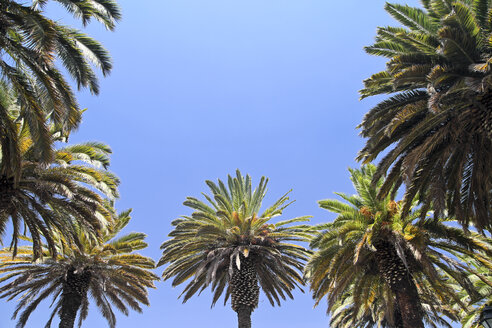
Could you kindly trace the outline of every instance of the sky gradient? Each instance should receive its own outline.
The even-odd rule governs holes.
[[[312,224],[333,220],[332,214],[318,208],[317,200],[336,197],[333,192],[353,193],[347,168],[359,166],[354,159],[363,142],[355,128],[363,116],[379,99],[358,100],[363,79],[384,68],[384,60],[364,54],[363,47],[372,43],[377,26],[397,25],[383,9],[385,0],[363,0],[330,1],[324,0],[143,0],[120,0],[124,17],[113,32],[105,31],[103,27],[94,23],[85,28],[85,32],[103,43],[112,54],[114,65],[111,75],[101,80],[101,94],[97,97],[84,90],[79,93],[79,102],[86,110],[81,128],[71,137],[70,143],[101,140],[113,148],[111,171],[121,178],[120,198],[115,205],[121,210],[133,207],[133,218],[125,231],[146,232],[149,247],[141,253],[158,260],[161,254],[159,247],[171,229],[170,222],[181,215],[190,214],[190,210],[181,204],[187,196],[200,197],[200,193],[208,191],[204,180],[225,179],[237,169],[252,176],[254,184],[264,175],[270,178],[268,193],[263,208],[292,188],[291,198],[297,201],[284,211],[283,219],[313,214]],[[236,326],[236,313],[220,302],[210,310],[211,296],[207,291],[183,304],[178,298],[185,285],[172,288],[169,282],[157,282],[157,289],[149,291],[151,306],[141,314],[133,312],[128,317],[118,314],[118,328],[191,327],[211,328]],[[261,294],[259,307],[252,315],[253,327],[326,328],[329,324],[324,301],[316,309],[306,287],[304,293],[294,292],[295,299],[285,301],[281,307],[272,308]],[[49,316],[48,305],[43,305],[32,315],[26,327],[43,327]],[[14,328],[16,322],[9,320],[15,304],[2,301],[0,328]],[[108,327],[96,308],[92,307],[83,327]],[[64,19],[64,10],[50,6],[50,17]],[[417,6],[417,0],[397,1]],[[155,272],[160,275],[163,269],[159,267]]]

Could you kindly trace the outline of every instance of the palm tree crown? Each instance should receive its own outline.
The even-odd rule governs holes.
[[[55,306],[46,327],[50,327],[52,320],[57,313],[61,318],[59,327],[72,327],[79,311],[79,328],[88,314],[89,304],[89,295],[93,298],[111,328],[116,327],[116,319],[112,309],[112,305],[128,316],[129,308],[141,312],[140,304],[149,305],[147,288],[155,288],[153,281],[160,279],[150,271],[155,265],[153,260],[134,252],[148,246],[144,241],[145,233],[130,233],[119,237],[117,236],[130,220],[130,210],[119,214],[112,223],[105,228],[100,239],[95,239],[79,228],[78,235],[81,247],[70,247],[61,235],[57,241],[59,249],[58,256],[55,260],[46,248],[42,258],[34,262],[34,255],[32,247],[20,247],[18,256],[13,260],[9,250],[3,250],[1,258],[0,273],[4,274],[2,282],[11,281],[0,287],[0,297],[12,299],[19,296],[19,302],[13,315],[14,319],[21,311],[17,327],[24,327],[30,315],[43,300],[52,295]]]
[[[379,179],[376,185],[371,185],[376,169],[374,165],[368,165],[359,170],[351,170],[351,179],[357,192],[356,196],[337,193],[345,202],[329,199],[319,201],[321,207],[338,214],[333,222],[319,226],[321,233],[312,240],[311,247],[316,250],[306,267],[306,274],[317,303],[326,296],[328,300],[328,311],[334,311],[338,314],[346,310],[356,315],[350,320],[363,320],[358,322],[386,323],[398,327],[423,327],[422,319],[432,326],[446,321],[435,321],[436,313],[441,313],[457,321],[457,312],[451,308],[450,299],[465,307],[456,295],[454,286],[458,286],[475,300],[481,297],[469,279],[470,268],[448,255],[467,255],[486,265],[491,265],[492,245],[484,237],[472,232],[466,233],[431,217],[418,221],[422,209],[415,209],[406,216],[402,216],[402,205],[392,200],[389,195],[380,200],[376,195],[383,184],[383,178]],[[352,297],[352,304],[344,303],[348,297]],[[451,280],[457,285],[450,285]]]
[[[105,208],[105,203],[118,197],[119,178],[105,169],[110,165],[109,157],[111,150],[108,146],[101,143],[91,142],[58,148],[49,166],[38,161],[38,155],[27,125],[17,124],[17,146],[20,153],[20,171],[17,176],[11,170],[11,161],[6,157],[0,158],[0,232],[4,232],[8,222],[12,222],[12,245],[14,256],[16,252],[18,236],[23,232],[21,228],[24,223],[31,235],[33,242],[34,258],[41,256],[41,244],[44,237],[52,254],[56,256],[56,250],[53,236],[60,232],[66,239],[76,243],[78,238],[74,233],[74,224],[82,225],[89,231],[97,234],[99,229],[112,220],[112,214]],[[63,141],[65,137],[54,129],[52,133],[52,139],[56,141]]]
[[[358,158],[366,163],[371,161],[385,150],[390,150],[380,162],[375,180],[388,171],[387,180],[381,191],[381,195],[386,195],[391,187],[397,188],[403,182],[407,183],[404,214],[410,207],[416,194],[425,207],[432,205],[438,216],[447,208],[449,214],[467,226],[470,221],[479,229],[492,228],[492,202],[491,198],[492,176],[490,165],[492,158],[492,3],[487,0],[472,1],[468,0],[447,1],[439,0],[421,0],[424,9],[395,4],[386,4],[385,9],[404,27],[379,27],[374,45],[365,48],[369,54],[388,58],[387,68],[364,81],[365,87],[361,92],[362,97],[390,93],[395,93],[369,111],[360,126],[362,135],[368,139]]]
[[[163,279],[174,277],[173,286],[179,285],[193,276],[182,293],[185,302],[197,292],[204,289],[210,285],[214,294],[212,305],[225,293],[224,305],[231,296],[231,307],[238,313],[239,327],[250,327],[249,316],[258,305],[259,292],[260,286],[272,305],[287,297],[293,298],[291,290],[303,284],[301,272],[308,253],[306,249],[290,242],[306,242],[309,235],[308,227],[304,225],[288,225],[292,223],[306,221],[308,217],[302,217],[276,223],[269,222],[274,217],[280,215],[285,207],[289,205],[287,193],[260,215],[258,214],[265,194],[268,180],[263,177],[256,189],[252,190],[250,176],[243,177],[238,170],[235,178],[228,177],[227,186],[220,179],[217,184],[211,181],[205,181],[212,192],[211,196],[204,194],[208,204],[189,196],[183,204],[195,210],[191,216],[185,216],[173,222],[174,230],[168,235],[172,238],[162,244],[163,254],[157,265],[170,264],[163,272]]]

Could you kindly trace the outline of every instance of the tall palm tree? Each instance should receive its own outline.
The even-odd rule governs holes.
[[[14,319],[20,313],[17,327],[24,327],[31,313],[36,309],[40,302],[51,296],[55,305],[46,327],[50,327],[55,315],[58,314],[60,318],[59,328],[72,328],[79,312],[79,328],[88,314],[90,294],[111,328],[116,327],[116,319],[112,309],[112,305],[127,316],[130,308],[142,312],[140,304],[149,305],[147,288],[155,288],[154,281],[160,279],[149,270],[155,267],[154,260],[134,252],[146,247],[144,233],[131,233],[121,236],[117,236],[130,220],[130,210],[122,213],[109,225],[105,228],[100,239],[95,239],[84,233],[83,229],[78,229],[78,235],[82,248],[69,247],[61,235],[57,241],[60,249],[57,258],[53,259],[49,250],[45,248],[41,259],[36,261],[32,247],[21,247],[15,260],[7,249],[0,253],[1,264],[0,271],[4,275],[0,280],[5,283],[0,288],[0,297],[12,299],[18,297],[19,302],[13,315]]]
[[[301,274],[304,262],[309,254],[305,248],[290,242],[307,242],[310,233],[307,225],[288,225],[308,220],[307,216],[274,223],[269,222],[272,218],[279,215],[290,204],[288,194],[284,195],[259,216],[259,211],[266,192],[267,179],[262,177],[258,186],[252,191],[250,175],[243,177],[238,169],[235,177],[228,176],[227,185],[219,179],[217,184],[211,181],[206,181],[212,195],[203,194],[208,204],[189,196],[183,204],[195,210],[191,216],[185,216],[176,220],[171,224],[176,228],[168,235],[172,238],[162,244],[163,254],[157,266],[168,264],[162,275],[165,280],[174,277],[173,286],[179,285],[193,276],[182,293],[184,303],[197,292],[210,286],[214,294],[212,305],[225,293],[224,304],[231,298],[231,307],[238,314],[238,328],[251,328],[251,314],[258,305],[260,287],[273,306],[287,296],[293,298],[291,291],[304,283]]]
[[[91,64],[95,65],[105,75],[109,73],[112,66],[109,54],[100,43],[77,30],[47,18],[43,9],[48,0],[33,0],[30,6],[25,1],[9,0],[1,0],[0,5],[0,80],[5,83],[18,100],[21,111],[20,116],[25,119],[36,142],[49,143],[49,127],[46,122],[50,121],[67,131],[76,127],[80,121],[80,110],[72,90],[55,64],[58,59],[80,88],[86,87],[95,94],[99,93],[98,81]],[[115,21],[120,18],[120,10],[115,0],[56,0],[86,25],[93,17],[109,29],[114,29]],[[0,105],[0,112],[6,110]]]
[[[376,185],[371,184],[376,170],[375,165],[367,165],[358,170],[350,170],[351,179],[358,194],[352,196],[337,193],[345,202],[330,199],[319,201],[321,207],[338,214],[334,221],[320,226],[321,232],[311,241],[311,247],[316,250],[306,267],[306,275],[311,285],[313,296],[317,302],[327,295],[329,311],[345,295],[352,293],[354,313],[364,312],[372,306],[371,301],[377,297],[380,305],[386,307],[386,319],[390,325],[396,326],[397,312],[401,313],[401,327],[424,328],[425,312],[449,314],[453,318],[450,307],[445,306],[453,299],[464,308],[465,306],[455,294],[455,290],[449,281],[455,282],[474,299],[480,296],[468,277],[469,271],[465,265],[452,258],[449,254],[456,255],[465,254],[486,265],[491,265],[492,246],[484,237],[472,232],[468,233],[427,216],[419,222],[415,222],[422,214],[420,209],[413,210],[406,216],[402,216],[402,206],[387,196],[383,199],[376,197],[383,184],[383,179],[376,180]]]
[[[96,234],[99,229],[112,220],[112,214],[105,208],[105,203],[118,197],[118,191],[119,179],[106,169],[109,164],[109,155],[112,151],[107,145],[92,142],[63,147],[57,150],[50,165],[39,162],[34,143],[26,125],[20,125],[17,132],[17,141],[21,159],[20,172],[18,176],[11,174],[9,170],[10,162],[4,156],[0,160],[0,232],[4,232],[9,221],[12,221],[12,247],[15,256],[19,236],[22,232],[21,227],[26,226],[32,238],[34,257],[41,257],[41,240],[43,236],[52,254],[56,255],[56,251],[53,233],[57,231],[61,232],[67,240],[71,240],[76,243],[77,239],[74,233],[74,224],[81,225]],[[64,136],[55,129],[52,132],[52,140],[64,141]]]
[[[492,19],[492,3],[487,0],[421,0],[423,9],[396,4],[386,4],[385,10],[404,27],[379,27],[374,45],[365,48],[369,54],[388,58],[387,68],[364,81],[365,88],[361,91],[362,98],[382,94],[392,94],[369,111],[360,125],[361,135],[368,138],[365,146],[360,152],[358,159],[368,163],[385,151],[384,156],[379,163],[375,180],[387,172],[387,180],[380,192],[384,197],[396,183],[396,188],[404,181],[407,185],[404,213],[409,210],[414,197],[418,196],[424,207],[432,205],[438,215],[442,215],[446,207],[449,214],[465,225],[472,223],[479,229],[492,229],[492,172],[489,167],[492,160]]]

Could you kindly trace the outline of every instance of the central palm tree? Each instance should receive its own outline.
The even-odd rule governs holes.
[[[49,250],[46,248],[42,258],[34,262],[34,255],[32,247],[20,247],[18,256],[13,260],[10,250],[0,251],[0,273],[4,274],[0,282],[10,281],[0,288],[0,297],[12,299],[19,296],[19,302],[13,315],[14,319],[22,309],[17,326],[24,327],[30,315],[45,298],[53,296],[54,308],[46,326],[50,328],[52,320],[57,313],[60,318],[59,328],[72,328],[79,312],[79,328],[88,314],[89,306],[89,295],[93,298],[111,328],[116,328],[116,320],[111,304],[128,316],[129,307],[141,313],[140,303],[149,305],[147,288],[155,288],[154,282],[158,277],[150,271],[155,265],[153,260],[134,252],[148,246],[144,241],[145,233],[130,233],[123,236],[117,236],[130,220],[130,210],[119,214],[115,219],[102,233],[101,239],[95,239],[81,229],[77,230],[81,247],[69,247],[61,234],[58,240],[59,249],[57,258],[53,259]]]
[[[473,270],[453,257],[460,255],[466,255],[487,266],[491,266],[492,244],[481,235],[450,226],[444,221],[426,216],[422,220],[422,209],[415,209],[406,216],[402,215],[403,206],[387,196],[383,199],[376,197],[383,184],[382,178],[377,181],[376,185],[371,184],[377,168],[373,165],[368,165],[358,170],[351,170],[351,179],[357,192],[354,196],[337,193],[345,202],[329,199],[319,201],[321,207],[338,214],[334,221],[317,227],[322,231],[311,241],[311,247],[316,250],[306,267],[306,273],[315,299],[318,303],[323,297],[327,295],[329,312],[341,300],[349,296],[353,297],[353,312],[359,314],[375,309],[379,311],[371,320],[376,323],[384,308],[386,322],[394,327],[415,328],[424,328],[424,320],[435,317],[435,313],[443,313],[455,321],[458,313],[450,308],[451,300],[462,307],[466,307],[456,293],[456,286],[464,290],[473,301],[483,298],[470,281],[469,275]]]
[[[191,216],[185,216],[176,220],[172,224],[176,228],[168,235],[172,238],[162,244],[163,255],[157,265],[169,264],[162,275],[165,280],[174,277],[173,287],[190,279],[182,294],[185,302],[198,291],[210,286],[214,294],[212,305],[225,293],[224,304],[231,298],[231,307],[238,314],[238,328],[251,328],[251,314],[258,305],[260,288],[273,306],[287,297],[293,298],[291,291],[303,284],[301,273],[309,252],[303,247],[290,242],[307,242],[310,235],[309,227],[305,225],[289,225],[293,223],[307,221],[308,217],[300,217],[276,223],[270,222],[273,217],[280,215],[289,204],[287,194],[283,196],[261,214],[259,211],[266,192],[267,179],[262,177],[258,186],[252,191],[250,175],[243,177],[238,170],[235,177],[228,176],[227,186],[220,179],[217,184],[211,181],[205,181],[213,194],[209,195],[204,194],[208,204],[189,196],[183,204],[195,210]]]

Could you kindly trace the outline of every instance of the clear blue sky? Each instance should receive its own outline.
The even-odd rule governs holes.
[[[97,24],[88,25],[85,31],[103,43],[110,51],[114,60],[114,70],[110,76],[101,80],[101,93],[97,98],[84,91],[79,94],[80,106],[88,108],[79,131],[71,137],[71,142],[95,140],[109,144],[114,152],[111,169],[122,181],[117,209],[133,208],[133,219],[126,231],[146,232],[149,246],[143,253],[157,260],[160,256],[159,246],[167,237],[172,219],[191,212],[181,204],[186,196],[198,196],[207,189],[204,180],[224,178],[238,168],[244,173],[249,173],[257,183],[262,174],[270,178],[267,204],[292,188],[292,198],[298,200],[284,212],[284,218],[313,214],[313,224],[332,220],[332,215],[318,208],[316,200],[335,197],[333,191],[353,193],[346,168],[357,166],[354,159],[363,142],[355,128],[367,110],[376,103],[376,99],[357,100],[363,79],[384,68],[384,60],[364,54],[363,46],[371,44],[378,26],[396,24],[385,12],[383,0],[351,0],[339,1],[317,0],[143,0],[120,0],[124,17],[112,34]],[[229,305],[210,309],[211,295],[206,292],[183,305],[177,298],[185,285],[173,289],[168,282],[158,282],[157,289],[150,292],[151,307],[145,308],[143,314],[132,312],[129,317],[118,315],[118,327],[187,327],[218,328],[236,326],[236,316]],[[307,288],[304,294],[295,291],[295,299],[285,301],[281,307],[272,308],[264,297],[260,295],[260,306],[253,314],[253,327],[258,328],[324,328],[329,326],[325,302],[315,309]],[[49,316],[47,306],[40,306],[27,323],[30,328],[43,327]],[[0,312],[0,328],[11,328],[16,324],[9,320],[15,304],[2,302]],[[96,308],[91,308],[89,317],[82,327],[108,327]],[[62,17],[63,10],[52,8],[52,17]],[[417,6],[417,0],[397,1]],[[162,267],[155,270],[160,276]]]

